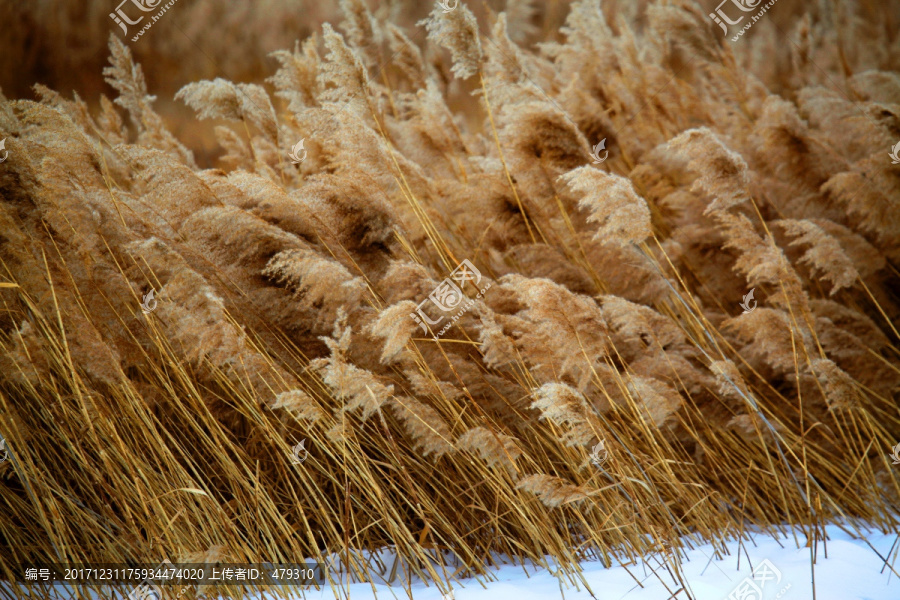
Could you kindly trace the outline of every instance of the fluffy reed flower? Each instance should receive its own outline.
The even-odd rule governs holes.
[[[175,138],[165,126],[161,118],[151,106],[156,97],[149,94],[141,66],[133,61],[131,51],[111,32],[109,37],[110,65],[102,71],[105,79],[120,95],[113,101],[127,110],[138,134],[138,141],[176,156],[184,163],[190,166],[195,166],[192,153],[179,142]]]
[[[461,79],[467,79],[478,72],[483,58],[483,53],[478,32],[478,24],[473,14],[464,4],[460,3],[457,8],[449,12],[445,12],[436,3],[429,17],[418,24],[426,27],[429,39],[445,47],[450,51],[453,64],[452,72]]]
[[[709,366],[710,370],[715,374],[719,392],[723,396],[742,400],[753,397],[745,381],[738,368],[733,361],[726,359],[711,362]]]
[[[725,322],[724,326],[734,330],[741,339],[746,340],[745,351],[746,355],[758,357],[775,370],[781,373],[789,373],[795,370],[795,343],[809,342],[812,340],[805,340],[801,334],[794,343],[791,335],[792,327],[790,315],[782,310],[758,307],[751,312],[742,314]]]
[[[603,295],[601,299],[603,307],[603,313],[610,325],[619,333],[627,338],[648,340],[647,344],[650,345],[649,339],[653,339],[660,349],[682,343],[686,340],[683,332],[672,319],[661,314],[649,307],[634,303],[620,297],[611,295]]]
[[[806,309],[808,298],[800,279],[781,249],[771,235],[763,236],[757,233],[749,219],[743,215],[734,215],[718,210],[715,216],[724,232],[726,239],[723,247],[737,250],[741,255],[734,263],[734,269],[745,274],[749,283],[754,286],[768,284],[774,285],[778,291],[769,297],[770,302],[786,306],[790,304],[797,305]]]
[[[346,325],[347,315],[339,309],[332,338],[322,338],[330,350],[330,356],[326,358],[319,358],[310,362],[310,369],[320,374],[325,384],[329,386],[337,399],[346,401],[341,411],[351,411],[360,409],[363,422],[392,399],[395,386],[382,384],[373,373],[349,363],[346,356],[349,351],[352,329]]]
[[[93,54],[91,28],[109,13],[108,1],[0,3],[0,22],[12,22],[0,68],[42,58],[37,100],[0,100],[0,210],[0,419],[12,433],[18,465],[0,464],[13,485],[0,486],[4,523],[33,522],[30,528],[3,527],[0,554],[44,563],[65,547],[77,562],[116,562],[115,552],[149,563],[157,539],[205,563],[222,557],[203,540],[216,539],[234,560],[256,561],[261,548],[289,556],[394,546],[403,565],[430,565],[437,547],[451,560],[475,566],[502,552],[539,562],[549,553],[565,568],[598,549],[632,547],[644,529],[697,531],[705,537],[785,520],[811,526],[808,499],[790,475],[801,462],[820,499],[819,524],[842,517],[880,523],[895,512],[897,480],[871,446],[900,436],[894,401],[900,380],[897,340],[900,179],[887,154],[898,132],[900,84],[889,3],[864,2],[804,3],[793,55],[777,61],[777,32],[767,18],[734,45],[691,0],[632,2],[508,0],[504,11],[436,8],[418,32],[411,0],[378,6],[362,0],[315,4],[315,12],[287,10],[302,0],[234,0],[224,12],[208,0],[183,5],[189,37],[220,59],[221,79],[198,82],[198,53],[170,59],[185,42],[154,33],[131,50],[113,36],[107,77],[115,102],[93,92],[101,74],[77,70],[89,95],[64,95],[52,54],[14,49],[21,38]],[[482,294],[449,337],[421,340],[409,312],[435,292],[451,300],[444,279],[464,257],[479,267]],[[286,435],[323,433],[314,459],[288,470],[279,457]],[[597,439],[616,440],[615,482],[585,464],[585,452]],[[189,82],[159,114],[148,81],[170,101],[166,81]],[[607,138],[609,161],[588,167],[590,146]],[[287,148],[303,138],[311,152],[301,165],[290,164]],[[33,35],[34,14],[72,29]],[[643,518],[620,518],[611,507],[620,493]],[[733,319],[749,286],[760,306]],[[306,38],[262,62],[287,34]],[[153,288],[159,306],[142,312],[141,296]],[[270,66],[277,103],[260,84]],[[764,467],[766,477],[743,477],[748,464]],[[254,536],[235,527],[253,515]],[[19,97],[33,80],[15,76]],[[359,578],[377,577],[361,559]],[[847,23],[836,45],[834,23]]]
[[[516,461],[522,455],[522,451],[518,446],[514,437],[505,434],[492,431],[484,427],[475,427],[467,431],[457,439],[456,444],[459,449],[475,453],[490,466],[501,466],[511,475],[517,473]]]
[[[850,287],[855,284],[859,276],[853,262],[843,250],[839,242],[815,223],[808,220],[789,220],[776,221],[775,224],[783,227],[788,235],[796,238],[790,245],[805,245],[809,247],[799,261],[809,264],[814,273],[820,273],[822,278],[832,283],[831,296],[844,287]]]
[[[390,400],[390,405],[397,417],[403,421],[408,433],[413,440],[415,447],[425,456],[433,453],[437,457],[453,452],[452,434],[448,425],[435,409],[410,397],[395,396]]]
[[[271,406],[272,410],[280,409],[285,410],[295,415],[299,418],[313,422],[321,421],[326,418],[326,413],[316,402],[311,396],[301,389],[296,389],[281,393],[276,396],[275,401]]]
[[[517,179],[518,187],[532,197],[547,197],[555,193],[555,180],[583,163],[590,150],[587,140],[571,119],[556,106],[541,96],[529,102],[527,97],[538,95],[528,86],[511,86],[507,93],[510,97],[498,117],[500,139],[504,146],[508,166]],[[571,186],[578,191],[588,191],[583,187],[578,187],[577,181]],[[596,208],[592,207],[592,216],[596,217]],[[603,173],[589,168],[588,172]],[[536,163],[540,165],[540,169],[534,169]]]
[[[739,414],[731,418],[725,425],[727,429],[733,431],[745,441],[750,443],[762,441],[767,444],[774,443],[778,436],[783,436],[786,430],[780,423],[777,422],[772,426],[776,429],[774,434],[756,412],[747,413]]]
[[[711,201],[704,212],[723,211],[744,202],[750,198],[749,186],[750,182],[747,164],[739,154],[727,148],[715,134],[706,127],[686,131],[667,142],[668,150],[688,160],[688,166],[700,175],[691,189],[701,191],[711,197]]]
[[[692,58],[698,58],[706,62],[713,62],[720,58],[722,52],[715,37],[714,27],[707,18],[701,6],[686,0],[674,0],[673,2],[648,6],[647,14],[653,31],[670,40]]]
[[[537,371],[549,380],[556,379],[561,375],[570,376],[579,389],[584,389],[593,375],[595,365],[599,364],[607,353],[606,333],[607,327],[602,311],[593,299],[575,294],[548,280],[526,278],[516,275],[509,275],[501,279],[502,288],[514,291],[527,307],[518,316],[516,335],[523,354],[527,356]]]
[[[761,159],[771,166],[775,173],[786,180],[798,180],[815,189],[827,181],[830,173],[844,168],[840,158],[822,150],[822,140],[817,138],[800,115],[797,106],[791,102],[775,95],[770,95],[762,106],[762,113],[754,125],[754,129],[761,141],[765,151],[761,153]]]
[[[392,24],[388,24],[387,29],[389,47],[393,62],[414,85],[417,90],[425,87],[426,83],[425,77],[426,73],[425,62],[420,49],[410,40],[403,30]],[[428,83],[433,83],[432,79],[428,79]]]
[[[451,383],[434,379],[434,374],[426,371],[424,373],[405,368],[404,373],[409,381],[413,391],[420,396],[428,396],[450,400],[456,400],[460,398],[464,395],[462,391]]]
[[[506,3],[505,12],[506,18],[509,22],[512,33],[513,41],[520,43],[537,34],[539,28],[533,23],[538,13],[537,0],[510,0]]]
[[[305,109],[316,105],[317,98],[321,92],[317,76],[321,59],[316,48],[317,36],[312,36],[301,44],[296,41],[293,51],[281,50],[272,53],[271,56],[277,60],[281,66],[277,71],[268,81],[278,90],[275,95],[288,101],[288,109],[294,113],[298,113]]]
[[[346,19],[342,24],[343,29],[347,32],[347,38],[350,45],[361,53],[368,67],[379,63],[379,46],[381,41],[382,29],[376,21],[364,0],[340,0],[340,7]]]
[[[558,426],[565,429],[562,440],[569,446],[583,446],[598,438],[601,430],[597,419],[584,396],[577,390],[565,384],[559,383],[547,383],[534,392],[534,401],[530,407],[541,411],[541,419],[548,419]]]
[[[824,388],[826,402],[830,410],[845,410],[860,407],[862,398],[857,383],[845,372],[832,361],[827,359],[812,359],[812,372]]]
[[[556,508],[573,503],[578,504],[587,498],[588,493],[583,487],[574,485],[558,477],[541,474],[526,477],[519,481],[516,487],[521,490],[535,494],[546,507]]]
[[[851,224],[854,230],[869,234],[867,238],[888,257],[896,261],[900,254],[900,221],[892,199],[900,193],[900,186],[887,170],[889,165],[883,165],[881,160],[873,157],[862,160],[851,170],[833,175],[821,188],[829,197],[844,206],[851,217]]]
[[[369,89],[369,80],[366,68],[358,54],[347,45],[342,36],[326,23],[323,27],[323,40],[328,52],[325,62],[320,65],[318,77],[321,91],[319,98],[319,102],[339,102],[346,101],[357,107],[364,105],[364,98]]]
[[[31,323],[24,320],[14,331],[12,342],[0,357],[1,364],[0,375],[5,382],[14,382],[24,385],[30,385],[36,387],[45,379],[50,372],[50,365],[45,352],[42,348],[41,340]]]
[[[271,140],[277,143],[278,135],[277,117],[267,93],[261,86],[253,84],[236,84],[220,78],[210,81],[202,81],[185,85],[174,97],[182,100],[197,112],[199,119],[223,119],[235,121],[244,121],[258,128]]]
[[[645,200],[637,195],[630,181],[626,178],[613,174],[609,174],[589,166],[582,166],[567,173],[560,178],[576,192],[584,192],[584,196],[579,200],[579,206],[590,211],[588,221],[602,224],[593,237],[608,242],[621,244],[640,243],[652,234],[649,209]]]
[[[629,394],[636,403],[639,414],[646,418],[657,428],[661,428],[672,420],[675,414],[685,402],[679,393],[664,382],[656,379],[645,377],[631,376],[626,385]]]
[[[417,305],[411,301],[403,301],[389,307],[380,312],[377,319],[371,324],[370,329],[374,335],[385,338],[385,345],[380,359],[382,363],[388,363],[394,361],[403,350],[409,340],[418,330],[418,324],[409,316],[416,311]]]
[[[271,258],[261,273],[280,283],[286,283],[303,307],[326,309],[318,315],[320,321],[333,321],[337,310],[342,307],[352,308],[359,303],[366,286],[360,278],[353,277],[345,267],[336,261],[324,257],[309,249],[292,249],[280,252]]]

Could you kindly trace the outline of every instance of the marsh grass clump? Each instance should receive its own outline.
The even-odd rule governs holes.
[[[574,562],[589,556],[609,562],[647,556],[663,539],[712,540],[797,524],[814,546],[824,522],[866,523],[896,531],[900,480],[886,453],[900,438],[899,170],[885,155],[900,131],[897,23],[889,5],[838,3],[854,25],[839,38],[822,6],[782,0],[778,9],[800,17],[799,43],[780,56],[773,11],[736,45],[717,37],[716,26],[690,2],[614,3],[575,1],[562,29],[548,8],[512,0],[495,11],[435,10],[417,27],[357,0],[339,2],[343,20],[272,56],[278,69],[252,84],[217,78],[186,84],[176,95],[217,138],[224,153],[215,168],[204,168],[187,140],[170,131],[131,49],[110,37],[109,97],[86,101],[38,85],[35,100],[0,99],[0,133],[11,156],[0,169],[0,424],[12,457],[0,465],[0,578],[11,579],[24,563],[154,561],[212,555],[236,562],[286,562],[338,553],[348,574],[368,578],[385,571],[359,552],[391,546],[403,561],[386,577],[439,579],[482,572],[498,553],[541,562],[551,554],[575,577]],[[466,310],[440,338],[409,317],[465,258],[478,269],[483,295],[463,281]],[[291,464],[291,448],[302,439],[310,455],[300,468]],[[589,150],[605,137],[610,157],[595,164]],[[309,152],[299,165],[287,157],[301,138]],[[589,453],[603,440],[609,460],[593,465]],[[752,287],[758,306],[746,313],[738,305]],[[158,306],[145,312],[140,301],[152,289]]]

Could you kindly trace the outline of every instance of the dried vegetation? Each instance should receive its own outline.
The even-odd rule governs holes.
[[[372,12],[362,0],[342,0],[343,21],[273,56],[279,66],[266,81],[236,84],[220,78],[188,84],[176,96],[214,127],[223,152],[218,168],[200,168],[187,141],[169,131],[130,49],[112,35],[106,77],[113,95],[90,105],[39,86],[39,101],[0,99],[0,134],[10,155],[0,170],[0,421],[12,456],[0,466],[0,576],[29,561],[179,560],[209,552],[236,561],[286,561],[337,552],[357,575],[380,569],[354,552],[391,545],[405,561],[395,574],[436,578],[480,572],[496,553],[537,560],[551,554],[567,565],[588,555],[611,561],[647,555],[659,540],[716,540],[755,527],[801,526],[813,541],[822,522],[839,520],[851,529],[862,520],[896,530],[900,479],[886,452],[900,440],[900,209],[900,169],[886,155],[900,136],[900,55],[896,8],[892,3],[783,1],[734,45],[691,1],[573,3],[562,31],[550,31],[536,2],[518,0],[476,19],[464,4],[409,28],[391,24],[391,11]],[[463,258],[474,263],[492,287],[439,341],[424,335],[408,315]],[[292,446],[305,438],[310,455],[300,468],[290,464]],[[597,468],[588,453],[602,439],[610,458]],[[594,165],[590,148],[605,138],[609,159]],[[296,166],[287,155],[301,138],[309,155]],[[745,315],[738,304],[752,287],[759,307]],[[140,299],[152,289],[159,305],[146,315]]]

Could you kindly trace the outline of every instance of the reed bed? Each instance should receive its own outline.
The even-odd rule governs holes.
[[[197,164],[189,139],[176,137],[156,110],[140,64],[116,34],[109,37],[108,96],[83,100],[37,85],[35,101],[0,98],[0,132],[10,156],[0,168],[0,421],[10,457],[0,465],[0,578],[8,579],[30,562],[287,562],[339,554],[347,577],[436,580],[479,575],[501,555],[542,563],[552,555],[574,582],[579,560],[642,561],[658,548],[800,527],[814,556],[824,522],[896,531],[900,480],[888,452],[900,439],[900,272],[900,170],[887,155],[900,135],[897,6],[875,3],[785,1],[733,44],[693,1],[573,2],[559,31],[550,8],[525,0],[445,12],[438,6],[417,26],[358,0],[341,0],[339,19],[272,57],[278,66],[255,84],[210,78],[185,85],[175,96],[214,132],[223,152],[211,169]],[[409,316],[464,259],[477,267],[485,293],[464,285],[469,309],[439,338]],[[387,547],[401,560],[381,565],[360,553]],[[658,570],[681,586],[677,557]],[[309,458],[292,465],[292,447],[304,439]],[[601,441],[608,458],[596,466],[590,455]],[[753,288],[753,311],[739,306]],[[155,310],[141,309],[152,289]]]

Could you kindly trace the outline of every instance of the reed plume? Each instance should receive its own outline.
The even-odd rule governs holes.
[[[733,44],[696,5],[684,0],[460,3],[455,9],[342,0],[296,10],[295,0],[237,1],[228,12],[202,0],[169,13],[215,58],[221,72],[158,26],[131,47],[112,34],[106,70],[97,65],[74,95],[57,67],[39,68],[40,55],[20,53],[42,85],[0,95],[0,136],[9,155],[0,168],[0,428],[15,460],[0,462],[0,578],[10,580],[29,563],[153,562],[169,557],[283,562],[341,554],[355,577],[373,581],[384,572],[374,551],[392,547],[410,577],[438,580],[453,572],[483,575],[498,554],[579,574],[576,563],[593,554],[622,563],[648,556],[648,530],[702,543],[797,523],[813,541],[829,521],[864,537],[860,522],[896,532],[900,480],[883,456],[900,438],[899,172],[887,156],[900,131],[897,22],[888,4],[784,0]],[[0,10],[24,31],[64,3],[49,0]],[[21,36],[13,26],[8,44],[46,49],[57,36]],[[97,44],[94,38],[48,51],[46,61]],[[291,449],[303,440],[310,459],[295,466]],[[90,0],[83,11],[106,18],[108,5]],[[6,49],[0,73],[22,73]],[[798,42],[785,53],[780,31],[795,31]],[[84,38],[78,29],[60,31],[60,41]],[[601,441],[609,458],[590,460]],[[603,139],[608,156],[590,154]]]

